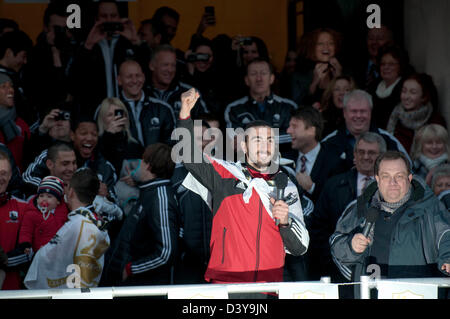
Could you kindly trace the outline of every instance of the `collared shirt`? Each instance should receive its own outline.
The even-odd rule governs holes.
[[[142,130],[142,126],[140,120],[140,115],[143,108],[142,102],[143,102],[145,98],[145,94],[144,91],[141,91],[141,97],[139,101],[136,101],[132,99],[127,98],[123,92],[122,91],[122,96],[125,101],[128,102],[132,111],[132,115],[135,123],[138,134],[138,138],[142,145],[145,145]]]
[[[313,149],[308,152],[308,153],[304,154],[300,152],[297,160],[296,169],[296,173],[300,172],[302,164],[301,157],[305,156],[306,159],[305,164],[306,169],[304,173],[310,175],[316,159],[321,148],[321,146],[319,142]],[[305,190],[310,194],[314,193],[315,185],[315,184],[314,181],[312,186],[309,190]]]
[[[118,37],[113,37],[110,42],[106,39],[102,39],[98,44],[100,47],[103,56],[105,68],[105,72],[107,92],[106,92],[108,97],[112,97],[117,96],[118,89],[117,86],[117,70],[114,64],[114,50],[118,40]]]
[[[321,146],[319,142],[313,149],[308,152],[309,153],[304,154],[300,152],[297,161],[296,168],[296,172],[299,172],[301,168],[301,157],[304,156],[306,157],[306,161],[305,164],[306,168],[305,173],[310,174],[314,165],[316,159],[321,148]]]
[[[357,180],[357,196],[360,196],[362,192],[364,187],[367,187],[372,180],[374,180],[374,178],[373,176],[369,176],[362,174],[359,172],[358,171]],[[366,182],[366,178],[369,178],[370,180],[371,181],[367,181],[367,185]]]

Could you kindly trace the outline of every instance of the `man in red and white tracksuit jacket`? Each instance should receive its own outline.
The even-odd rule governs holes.
[[[10,197],[7,193],[0,194],[0,245],[7,254],[8,258],[5,281],[4,281],[2,289],[5,290],[14,290],[21,289],[22,285],[21,284],[22,280],[18,271],[18,267],[31,261],[32,254],[26,254],[18,249],[17,246],[19,230],[28,204],[24,201],[14,197]]]
[[[257,282],[282,282],[285,254],[301,255],[306,252],[309,242],[309,236],[303,221],[302,210],[297,189],[289,179],[285,190],[283,200],[276,200],[276,188],[273,180],[280,174],[285,174],[278,170],[270,171],[269,167],[275,152],[273,131],[267,123],[260,121],[252,124],[243,146],[246,157],[246,164],[222,161],[206,155],[198,164],[200,150],[195,148],[193,122],[190,118],[190,111],[198,97],[198,93],[192,89],[182,94],[182,105],[178,127],[183,132],[190,132],[191,147],[194,151],[182,160],[189,173],[182,185],[199,194],[210,204],[213,215],[213,221],[210,245],[211,257],[205,275],[205,280],[216,283]],[[197,163],[193,162],[197,157]]]
[[[28,203],[8,194],[6,190],[11,179],[12,173],[12,169],[10,159],[7,153],[0,151],[0,245],[7,254],[7,263],[5,268],[6,276],[1,289],[6,290],[16,290],[22,288],[19,270],[19,266],[29,263],[33,255],[32,251],[26,255],[23,250],[19,249],[17,245],[19,231]]]

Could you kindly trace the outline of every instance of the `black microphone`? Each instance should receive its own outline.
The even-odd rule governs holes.
[[[281,172],[275,176],[274,180],[276,188],[276,200],[283,200],[284,196],[284,191],[287,186],[288,182],[288,176],[285,174]],[[276,217],[276,221],[275,222],[278,227],[280,221]]]
[[[276,200],[282,200],[284,197],[284,190],[287,186],[288,182],[288,176],[285,174],[281,172],[275,176],[274,181],[275,183],[277,196]]]
[[[362,233],[364,236],[364,237],[368,237],[369,232],[371,228],[378,218],[380,212],[377,208],[373,207],[370,207],[367,212],[366,217],[366,222],[364,227]]]

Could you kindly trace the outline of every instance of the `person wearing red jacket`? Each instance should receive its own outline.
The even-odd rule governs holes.
[[[31,247],[35,253],[53,238],[56,233],[64,224],[67,220],[68,209],[66,204],[63,199],[64,195],[64,185],[63,181],[56,177],[52,176],[46,176],[41,182],[38,188],[37,195],[33,197],[29,200],[29,206],[24,217],[22,225],[19,234],[19,247],[23,248],[25,252],[29,252]]]
[[[6,275],[4,268],[6,267],[8,258],[2,247],[0,245],[0,290],[2,289],[3,283],[5,279]]]
[[[20,172],[23,172],[23,163],[24,147],[31,134],[28,124],[24,120],[17,116],[14,99],[15,95],[13,83],[9,76],[3,73],[0,73],[0,142],[6,145],[12,152],[15,162],[19,168]]]
[[[200,94],[193,89],[182,94],[178,126],[183,137],[182,145],[185,145],[185,137],[190,138],[190,147],[183,148],[182,160],[189,173],[182,185],[196,192],[211,205],[213,217],[210,246],[211,255],[205,275],[206,281],[214,283],[275,282],[283,282],[283,270],[286,253],[297,256],[302,255],[306,252],[309,244],[309,236],[305,226],[297,187],[288,179],[285,186],[284,196],[280,198],[276,194],[276,178],[285,174],[279,170],[276,160],[275,133],[268,123],[256,121],[246,128],[245,140],[240,144],[245,154],[245,163],[223,161],[202,153],[194,146],[194,124],[189,114]],[[186,154],[186,148],[195,150]],[[189,132],[189,136],[184,136],[185,131]]]
[[[2,288],[4,290],[14,290],[21,289],[21,278],[17,267],[30,261],[32,254],[28,255],[17,251],[16,246],[19,231],[27,207],[27,203],[13,196],[6,192],[12,173],[10,159],[6,153],[0,151],[0,245],[7,254],[7,262],[4,268],[6,274]]]

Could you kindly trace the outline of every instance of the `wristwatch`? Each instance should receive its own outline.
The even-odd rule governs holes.
[[[279,226],[285,228],[287,228],[291,226],[292,222],[292,218],[290,217],[288,217],[288,223],[286,224],[281,224],[280,222]]]

